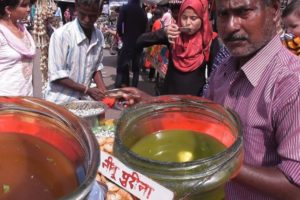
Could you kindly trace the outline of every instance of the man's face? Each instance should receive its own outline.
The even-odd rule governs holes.
[[[275,36],[276,32],[275,14],[276,9],[270,6],[266,6],[263,2],[263,0],[216,0],[217,16],[217,24],[219,33],[225,45],[230,51],[233,56],[240,57],[246,57],[250,56],[255,53],[264,46]]]
[[[77,17],[81,26],[86,29],[90,29],[94,27],[94,24],[100,15],[101,13],[101,11],[98,5],[89,6],[83,5],[78,5],[76,6],[77,12]]]
[[[300,16],[299,16],[295,13],[291,13],[293,14],[286,16],[288,17],[283,18],[284,26],[287,33],[292,33],[296,36],[300,37]]]

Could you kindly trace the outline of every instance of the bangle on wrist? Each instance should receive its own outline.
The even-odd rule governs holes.
[[[84,94],[87,94],[89,87],[87,86],[85,86]]]

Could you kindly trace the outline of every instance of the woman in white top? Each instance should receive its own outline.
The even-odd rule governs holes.
[[[32,76],[33,64],[33,60],[36,48],[33,40],[31,36],[24,26],[18,22],[28,17],[30,10],[29,4],[31,0],[0,0],[0,96],[32,96],[33,94]]]

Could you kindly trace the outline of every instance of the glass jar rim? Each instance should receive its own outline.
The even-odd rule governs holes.
[[[200,165],[211,161],[218,160],[222,158],[226,155],[231,155],[226,159],[229,160],[234,156],[239,153],[239,149],[241,148],[242,144],[242,134],[241,124],[238,116],[234,111],[227,109],[216,103],[204,98],[187,95],[166,95],[152,98],[142,102],[127,110],[124,110],[117,124],[116,130],[115,141],[115,145],[117,145],[121,152],[126,152],[134,159],[139,162],[148,163],[155,166],[159,166],[163,165],[168,166],[174,168],[183,168],[192,167],[196,165]],[[236,124],[238,134],[233,144],[223,151],[216,154],[210,157],[195,160],[186,162],[171,162],[159,161],[145,158],[137,154],[132,151],[122,143],[119,133],[120,129],[120,123],[122,123],[122,119],[133,112],[137,113],[138,111],[147,109],[152,107],[151,111],[156,111],[169,106],[170,107],[175,106],[172,104],[177,104],[180,103],[183,108],[186,104],[197,106],[195,105],[200,105],[208,107],[216,106],[224,111],[224,112],[229,118],[231,122]],[[217,113],[217,110],[210,109],[210,111]],[[208,171],[213,169],[209,167]],[[141,117],[139,116],[135,116],[136,118]],[[142,113],[141,116],[145,114],[146,113]],[[218,167],[217,165],[213,168]]]

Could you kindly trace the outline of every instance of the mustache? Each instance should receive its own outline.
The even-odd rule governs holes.
[[[236,34],[232,33],[234,34],[231,34],[225,37],[224,40],[226,42],[238,41],[242,40],[246,40],[249,38],[247,36]]]

